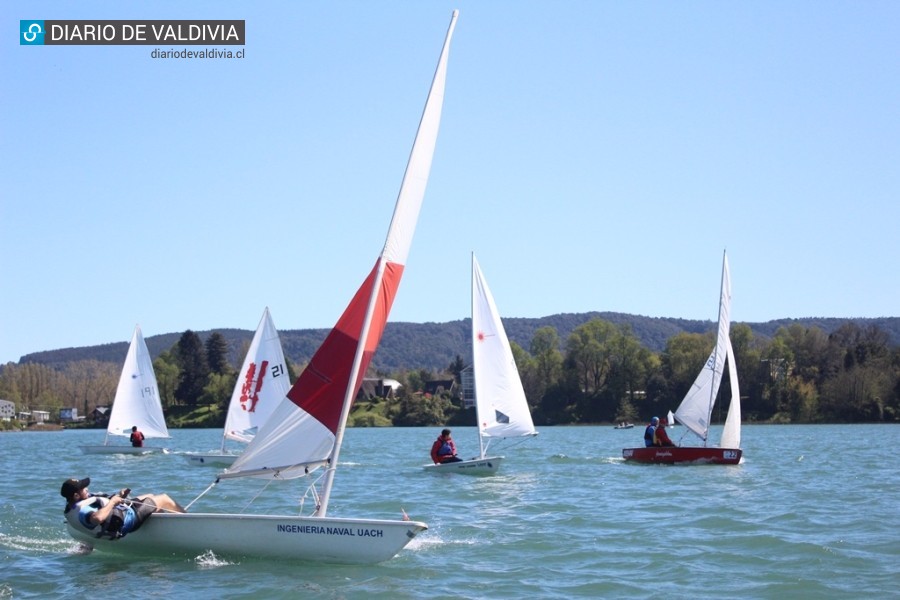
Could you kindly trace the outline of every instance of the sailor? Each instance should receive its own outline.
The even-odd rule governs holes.
[[[133,447],[143,447],[143,443],[145,438],[144,434],[138,430],[137,426],[133,426],[131,432],[130,437],[130,441]]]
[[[66,500],[65,517],[73,527],[93,532],[98,537],[107,537],[117,539],[138,529],[149,516],[157,512],[185,512],[184,508],[166,494],[145,494],[132,499],[128,499],[131,489],[125,488],[114,494],[92,494],[89,490],[90,478],[78,479],[73,478],[65,481],[61,488],[61,494]]]
[[[443,429],[441,433],[433,444],[431,451],[431,458],[435,464],[440,464],[452,462],[459,462],[463,459],[458,458],[454,441],[452,439],[450,429]]]
[[[676,445],[670,440],[666,431],[667,420],[664,418],[658,421],[658,425],[655,429],[654,434],[654,445],[662,447],[672,447]]]
[[[644,437],[645,447],[650,447],[654,445],[655,439],[655,434],[659,421],[658,417],[654,416],[651,420],[645,431]]]

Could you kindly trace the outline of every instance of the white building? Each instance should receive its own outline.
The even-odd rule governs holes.
[[[13,402],[5,400],[0,400],[0,419],[7,421],[12,420],[15,416],[15,405]]]

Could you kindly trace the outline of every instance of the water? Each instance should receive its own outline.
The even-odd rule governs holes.
[[[90,476],[94,492],[131,486],[135,493],[165,491],[183,503],[196,497],[213,480],[213,469],[189,466],[176,454],[133,457],[82,455],[78,445],[102,441],[102,430],[0,434],[0,599],[88,595],[92,597],[343,598],[577,598],[833,598],[896,597],[900,579],[900,472],[888,445],[900,432],[896,425],[818,426],[757,426],[743,427],[744,464],[737,466],[661,466],[624,464],[620,448],[640,444],[643,429],[619,430],[607,427],[544,427],[538,437],[502,451],[507,457],[499,476],[481,478],[425,473],[420,468],[440,427],[348,430],[329,510],[331,516],[400,518],[403,511],[430,526],[393,560],[379,565],[346,566],[223,558],[208,554],[192,558],[139,560],[82,552],[65,531],[59,489],[64,478]],[[260,488],[260,482],[226,481],[211,492],[198,508],[239,511]],[[296,513],[303,486],[281,482],[270,486],[258,501],[265,511]],[[172,452],[215,449],[219,430],[175,430],[165,444]],[[474,428],[454,428],[454,437],[464,457],[478,448]]]

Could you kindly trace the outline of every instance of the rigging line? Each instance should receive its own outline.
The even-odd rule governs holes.
[[[307,496],[311,497],[315,503],[317,512],[320,502],[320,496],[316,487],[317,484],[321,481],[325,474],[325,470],[323,468],[323,472],[310,483],[299,500],[299,516],[303,516],[303,510]],[[306,477],[310,478],[311,474],[307,474]],[[311,514],[315,515],[315,511]]]
[[[154,504],[152,505],[156,508],[155,512],[163,512],[175,514],[182,514],[178,511],[161,507]],[[129,506],[138,505],[144,506],[146,503],[140,500],[135,499],[133,500],[129,500],[128,503]],[[186,513],[186,507],[185,510]]]
[[[244,512],[268,487],[272,482],[276,480],[274,477],[273,478],[267,479],[264,486],[249,500],[243,508],[241,512]]]
[[[526,436],[519,436],[515,438],[500,438],[502,441],[502,443],[498,442],[497,446],[499,450],[500,449],[513,448],[517,446],[530,440],[533,435],[530,434]]]
[[[212,488],[218,484],[219,480],[218,477],[214,482],[207,487],[203,492],[195,498],[188,504],[184,508],[186,513],[190,507],[201,498],[207,494]]]

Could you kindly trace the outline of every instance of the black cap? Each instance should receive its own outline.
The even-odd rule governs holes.
[[[80,480],[72,478],[67,480],[62,484],[61,491],[61,495],[65,498],[70,498],[75,493],[89,486],[90,482],[90,478],[85,478]]]

